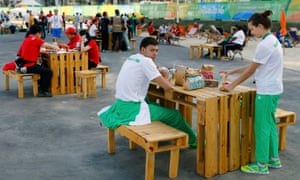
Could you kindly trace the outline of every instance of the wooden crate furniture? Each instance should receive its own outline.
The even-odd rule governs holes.
[[[254,152],[252,151],[254,142],[252,137],[253,133],[255,89],[241,86],[237,87],[231,92],[223,92],[216,88],[207,87],[188,91],[183,89],[181,86],[174,86],[172,93],[165,91],[154,83],[149,86],[148,95],[149,99],[158,103],[163,106],[178,109],[191,126],[194,118],[197,122],[193,126],[197,128],[197,141],[196,164],[196,170],[198,174],[207,178],[211,178],[218,174],[223,174],[227,172],[239,169],[240,166],[251,162],[254,158]]]
[[[296,113],[294,112],[288,111],[278,108],[277,109],[275,116],[277,120],[278,118],[277,125],[278,129],[279,127],[279,150],[285,150],[286,148],[286,141],[287,127],[288,125],[292,125],[296,124]]]
[[[183,132],[173,128],[159,121],[155,121],[150,124],[139,126],[126,126],[124,125],[117,128],[116,131],[120,133],[123,136],[129,139],[130,144],[130,149],[135,149],[136,144],[140,146],[144,149],[146,153],[145,172],[145,180],[154,180],[155,158],[155,153],[161,152],[170,151],[169,176],[171,178],[176,178],[178,173],[179,155],[180,149],[188,147],[188,135]],[[111,129],[108,129],[108,153],[115,153],[115,130]]]
[[[7,90],[11,89],[10,88],[9,78],[13,78],[17,80],[18,82],[18,98],[23,99],[24,97],[24,80],[32,80],[33,92],[33,96],[37,96],[38,94],[38,80],[40,79],[40,75],[39,74],[29,73],[18,73],[15,71],[10,70],[8,71],[3,71],[3,73],[5,76],[5,89]]]
[[[203,50],[206,49],[207,49],[210,54],[210,59],[213,59],[214,51],[215,50],[217,50],[217,58],[220,58],[221,56],[221,54],[222,46],[220,46],[216,44],[208,43],[203,43],[205,44],[201,44],[202,49],[201,50],[202,52],[201,53],[203,54]]]
[[[106,88],[106,73],[109,72],[110,68],[110,67],[105,65],[99,64],[94,68],[91,69],[94,70],[100,73],[101,73],[102,83],[102,88]]]
[[[80,97],[81,95],[81,91],[83,94],[83,99],[85,99],[90,95],[90,91],[92,96],[92,97],[96,97],[96,78],[98,74],[98,72],[91,70],[84,70],[82,71],[77,71],[75,72],[76,76],[76,88],[77,96]]]
[[[190,45],[190,59],[193,59],[195,54],[194,53],[195,49],[196,51],[196,58],[199,59],[200,59],[201,55],[201,45]]]
[[[223,92],[216,88],[207,87],[189,91],[185,90],[180,86],[174,86],[172,93],[165,91],[154,83],[151,83],[148,92],[149,99],[156,102],[165,107],[178,109],[183,115],[189,124],[192,124],[193,115],[195,115],[197,131],[197,143],[196,168],[198,174],[207,178],[211,178],[218,174],[222,174],[239,169],[241,165],[244,165],[253,162],[255,158],[254,121],[254,114],[256,90],[253,88],[242,86],[236,87],[233,91],[227,92]],[[277,121],[277,126],[279,129],[279,150],[286,149],[286,136],[287,126],[296,123],[296,113],[280,109],[277,109],[276,115]],[[191,112],[194,109],[196,113]]]
[[[88,56],[87,52],[76,52],[54,53],[46,53],[44,52],[40,54],[42,58],[47,64],[52,71],[53,73],[51,81],[51,85],[50,89],[52,94],[54,95],[71,94],[76,93],[75,80],[75,71],[86,70],[88,69]]]
[[[136,49],[136,39],[132,39],[128,40],[131,42],[131,49],[134,50]]]

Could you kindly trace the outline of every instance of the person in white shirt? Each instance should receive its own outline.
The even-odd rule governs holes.
[[[126,59],[120,70],[116,83],[116,92],[115,96],[116,100],[111,106],[103,108],[98,114],[100,119],[106,127],[114,129],[121,125],[142,125],[152,123],[150,122],[159,120],[168,125],[185,132],[189,135],[189,143],[193,148],[196,144],[196,137],[195,133],[178,110],[158,106],[160,105],[147,101],[146,97],[150,82],[153,81],[166,90],[172,90],[172,85],[169,81],[169,72],[166,68],[161,70],[160,72],[154,62],[158,53],[158,44],[157,40],[151,37],[146,37],[141,41],[140,48],[140,53],[132,55]]]
[[[231,38],[228,43],[224,43],[222,48],[223,49],[221,53],[222,57],[220,58],[223,59],[227,58],[227,54],[229,50],[233,50],[238,49],[244,46],[245,40],[246,42],[246,37],[242,27],[240,27],[242,26],[238,27],[238,31],[235,32]]]
[[[254,124],[255,146],[255,162],[241,167],[241,172],[260,174],[269,174],[269,168],[274,168],[278,169],[281,168],[281,164],[278,152],[278,138],[275,115],[278,103],[283,91],[283,52],[282,47],[279,41],[271,32],[272,20],[268,17],[273,11],[266,11],[262,13],[256,13],[251,16],[248,21],[248,25],[249,29],[254,36],[262,39],[258,44],[252,62],[247,66],[231,70],[221,71],[226,76],[237,73],[241,73],[241,75],[230,84],[221,86],[219,90],[226,91],[232,91],[235,87],[254,74],[256,87],[255,107]]]
[[[58,15],[58,9],[55,9],[54,11],[54,15],[50,17],[49,21],[51,30],[51,34],[53,38],[54,43],[55,42],[58,42],[59,38],[63,37],[62,36],[63,20],[61,15]]]
[[[29,10],[26,10],[26,12],[23,17],[25,25],[28,30],[29,26]]]
[[[168,30],[168,26],[164,24],[162,24],[159,28],[159,34],[160,38],[166,39],[166,37]]]
[[[89,30],[89,32],[90,38],[95,39],[96,39],[96,34],[98,30],[96,24],[98,20],[97,19],[93,19],[92,21],[91,19],[91,24]]]

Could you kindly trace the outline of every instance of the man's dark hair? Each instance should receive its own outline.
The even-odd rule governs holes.
[[[28,30],[25,36],[25,37],[29,37],[27,36],[31,35],[38,33],[41,33],[42,31],[41,27],[39,25],[35,24],[31,26],[29,30],[29,32]]]
[[[120,13],[118,9],[115,9],[115,15],[118,16],[120,15]]]
[[[141,41],[140,46],[140,50],[143,48],[145,48],[150,45],[154,45],[154,46],[158,45],[158,44],[157,40],[151,37],[146,37]]]

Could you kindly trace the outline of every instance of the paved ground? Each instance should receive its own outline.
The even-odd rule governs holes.
[[[100,127],[96,114],[99,109],[113,102],[114,98],[114,84],[119,70],[126,57],[135,52],[131,51],[118,53],[112,52],[102,53],[103,63],[111,67],[111,71],[107,77],[107,89],[102,89],[99,82],[97,89],[97,98],[84,100],[77,98],[75,94],[55,96],[51,98],[42,98],[32,97],[32,90],[29,82],[25,82],[25,98],[21,100],[17,99],[17,81],[11,80],[11,91],[4,91],[4,75],[0,76],[0,153],[0,179],[7,180],[58,180],[62,179],[67,180],[144,180],[145,152],[140,148],[133,152],[128,149],[127,140],[119,136],[116,137],[117,151],[115,155],[109,155],[106,150],[106,127]],[[187,38],[180,43],[182,46],[161,45],[157,63],[171,68],[175,64],[181,64],[193,67],[199,67],[203,64],[211,63],[216,66],[216,71],[240,66],[248,64],[254,51],[256,41],[251,39],[244,51],[246,60],[242,61],[238,57],[233,61],[210,60],[201,56],[201,60],[189,60],[189,45],[203,40]],[[299,124],[288,128],[287,141],[287,150],[280,152],[283,168],[279,170],[272,170],[270,175],[264,176],[243,174],[239,170],[214,177],[215,180],[220,179],[227,180],[236,179],[249,180],[255,179],[290,180],[299,179],[300,175],[299,169],[300,163],[300,146],[299,142],[300,128]],[[285,56],[284,82],[285,90],[280,102],[279,107],[300,113],[299,81],[300,73],[299,59],[297,56],[299,52],[299,47],[290,49],[286,49]],[[182,180],[205,179],[196,173],[195,168],[196,149],[186,149],[181,151],[178,179]],[[13,59],[25,33],[18,33],[14,35],[0,35],[0,66]],[[159,153],[156,159],[155,179],[163,180],[168,179],[168,173],[169,153]],[[251,78],[243,84],[253,86]],[[136,37],[140,43],[141,37]]]

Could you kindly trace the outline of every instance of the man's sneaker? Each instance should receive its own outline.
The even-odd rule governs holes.
[[[52,97],[52,94],[48,92],[44,91],[40,91],[38,94],[38,97]]]
[[[268,167],[278,169],[282,167],[281,162],[279,159],[277,160],[269,160],[268,165]]]
[[[261,174],[269,174],[268,166],[266,165],[263,167],[260,166],[256,163],[251,163],[253,164],[249,164],[241,167],[241,171],[246,173]]]

